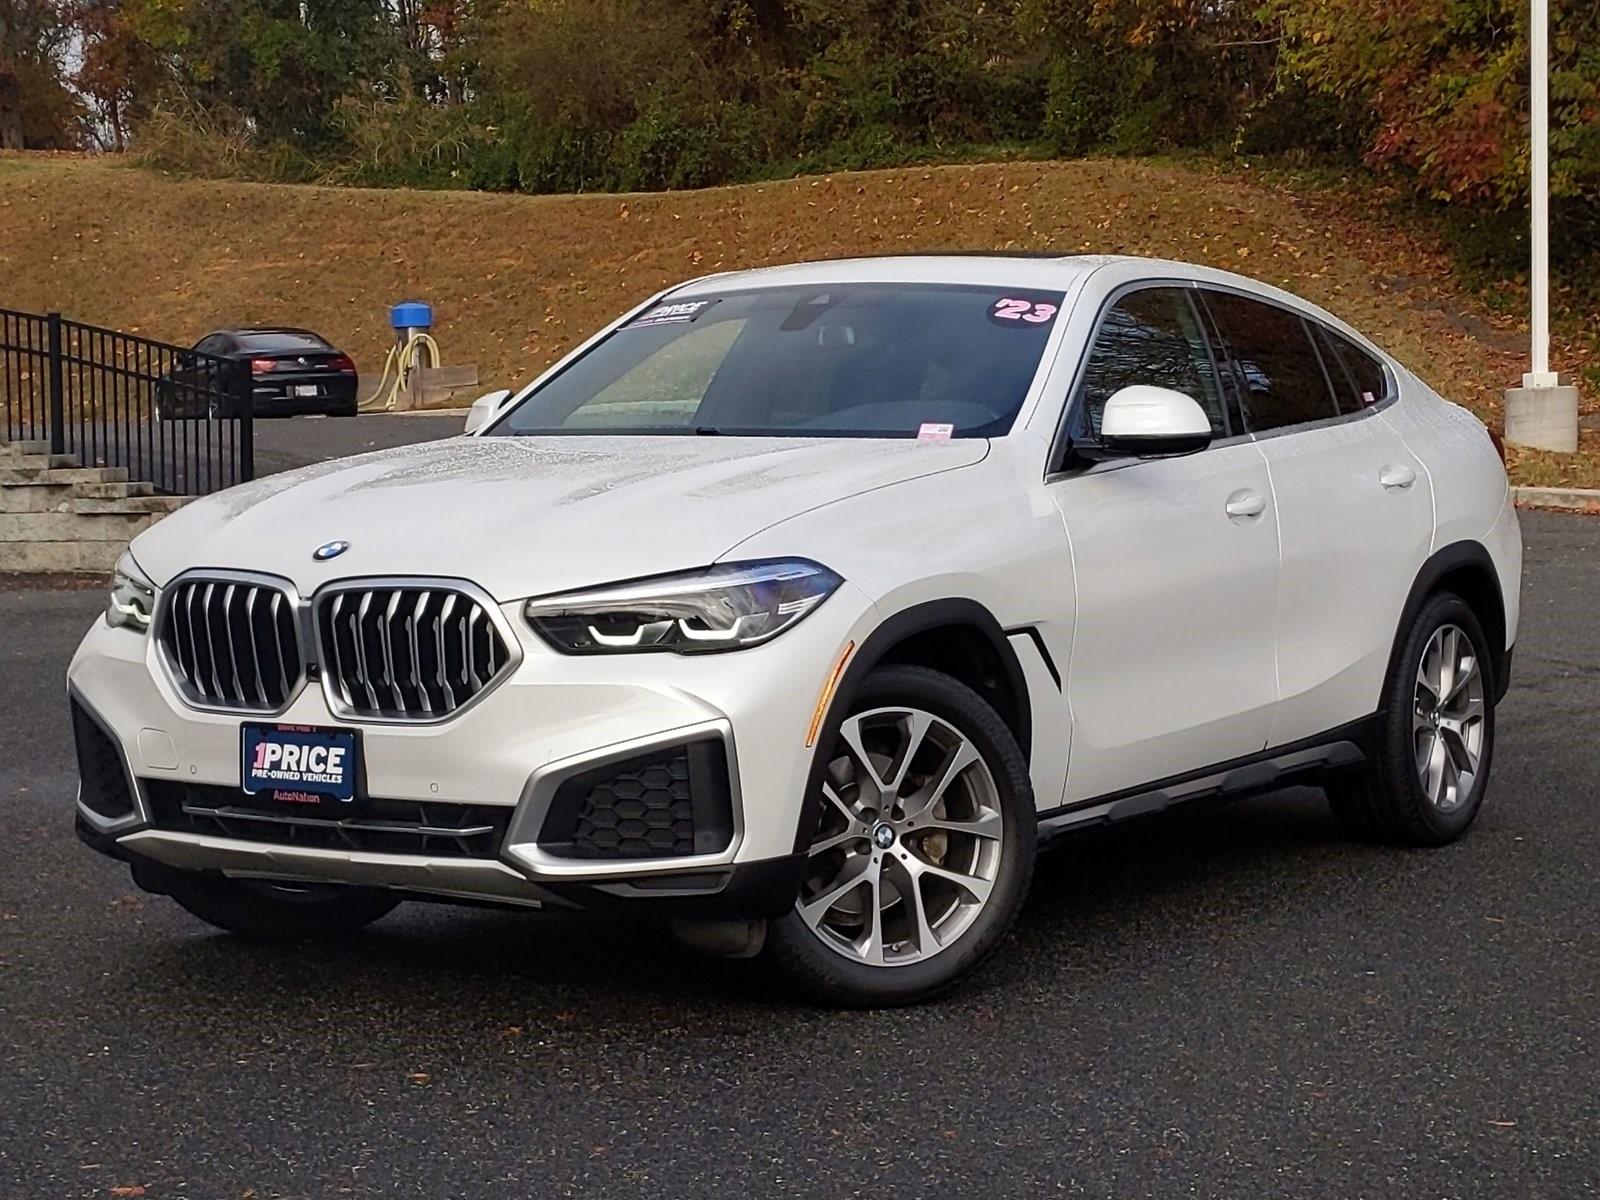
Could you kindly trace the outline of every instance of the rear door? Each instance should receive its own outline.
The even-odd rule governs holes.
[[[1238,424],[1188,285],[1137,285],[1113,296],[1102,314],[1069,409],[1069,438],[1078,446],[1096,441],[1103,404],[1120,387],[1144,383],[1183,391],[1208,410],[1217,439],[1203,452],[1174,458],[1063,464],[1046,485],[1067,526],[1078,611],[1066,679],[1073,724],[1066,800],[1072,804],[1260,752],[1266,744],[1276,692],[1272,627],[1277,595],[1278,529],[1265,459]]]
[[[1225,366],[1239,382],[1244,420],[1269,468],[1282,548],[1280,578],[1274,623],[1281,700],[1270,733],[1270,745],[1280,746],[1322,733],[1375,712],[1404,600],[1430,548],[1433,529],[1432,493],[1423,468],[1383,415],[1395,387],[1382,363],[1347,338],[1306,314],[1243,293],[1207,288],[1201,294],[1220,331]]]

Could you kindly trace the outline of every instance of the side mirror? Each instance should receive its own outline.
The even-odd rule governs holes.
[[[1098,446],[1112,456],[1161,457],[1188,454],[1205,449],[1214,437],[1209,417],[1194,399],[1179,391],[1148,385],[1135,385],[1121,388],[1107,400],[1103,413]]]
[[[472,404],[465,422],[464,434],[468,436],[474,435],[491,423],[501,407],[513,394],[509,389],[501,389],[483,395]]]

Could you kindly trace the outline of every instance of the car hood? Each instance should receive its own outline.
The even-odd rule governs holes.
[[[473,580],[501,601],[710,564],[752,534],[800,513],[847,497],[981,461],[989,448],[986,440],[834,439],[573,436],[456,438],[337,460],[267,477],[191,503],[143,533],[133,543],[134,558],[158,584],[191,567],[246,570],[285,576],[305,595],[332,579],[379,575],[422,575]],[[348,551],[325,563],[312,559],[313,550],[332,541],[348,541]]]

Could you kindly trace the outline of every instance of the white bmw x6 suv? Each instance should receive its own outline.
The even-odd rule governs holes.
[[[1517,627],[1521,540],[1501,461],[1484,427],[1335,317],[1291,295],[1233,275],[1176,263],[1108,257],[927,256],[823,263],[716,276],[667,290],[619,319],[519,393],[480,400],[464,437],[308,467],[195,502],[136,539],[69,671],[81,776],[77,827],[85,840],[209,923],[253,937],[302,938],[352,933],[408,899],[633,908],[725,952],[765,953],[811,996],[846,1004],[896,1004],[934,995],[994,951],[1026,897],[1039,841],[1067,830],[1301,781],[1324,782],[1338,820],[1363,840],[1437,846],[1463,834],[1483,801]]]

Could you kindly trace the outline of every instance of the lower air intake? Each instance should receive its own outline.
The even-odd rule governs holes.
[[[733,834],[730,784],[726,751],[720,739],[712,738],[633,756],[586,770],[563,781],[555,792],[539,838],[540,849],[555,856],[592,860],[669,859],[716,853],[728,847]]]
[[[120,754],[114,742],[81,704],[71,701],[71,717],[79,770],[81,803],[92,812],[108,821],[129,817],[137,810]]]

